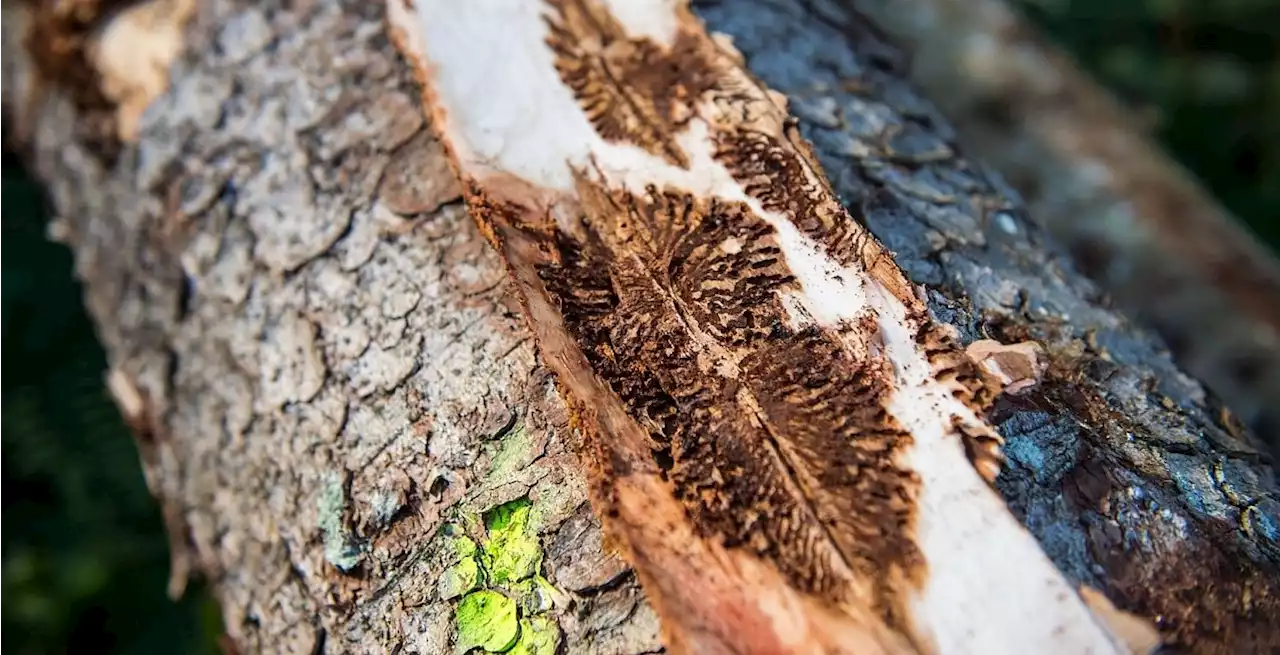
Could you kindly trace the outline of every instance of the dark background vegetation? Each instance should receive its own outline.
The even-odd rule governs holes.
[[[220,627],[216,607],[198,587],[177,604],[164,596],[169,557],[159,514],[145,487],[133,443],[102,386],[105,359],[82,308],[69,252],[43,238],[47,218],[41,193],[8,154],[3,165],[2,315],[2,495],[3,651],[14,654],[92,651],[100,653],[212,653]],[[1153,119],[1153,134],[1266,242],[1280,246],[1280,0],[1020,0],[1019,5],[1114,91]]]
[[[103,385],[105,358],[82,307],[69,250],[44,238],[46,218],[40,190],[6,156],[3,175],[2,265],[0,298],[3,359],[0,439],[2,443],[2,539],[3,651],[11,654],[74,652],[160,653],[199,652],[209,611],[217,634],[215,607],[201,608],[207,596],[191,594],[178,605],[168,600],[165,590],[168,572],[167,543],[157,509],[144,484],[135,447]]]
[[[1280,0],[1014,0],[1030,17],[1076,56],[1081,65],[1154,123],[1153,135],[1185,166],[1201,178],[1208,188],[1273,249],[1280,247]]]

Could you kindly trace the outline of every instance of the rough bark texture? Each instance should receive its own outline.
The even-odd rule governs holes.
[[[88,306],[109,355],[117,398],[136,427],[149,484],[164,506],[174,543],[176,585],[191,566],[210,579],[223,608],[227,633],[244,652],[390,652],[393,643],[410,652],[447,652],[454,637],[451,605],[436,586],[454,558],[443,523],[465,526],[493,506],[527,496],[540,508],[545,570],[574,604],[558,621],[571,652],[644,652],[658,649],[656,622],[626,569],[601,549],[599,528],[589,510],[563,409],[516,314],[503,266],[475,230],[438,145],[426,134],[416,86],[385,36],[380,3],[327,3],[288,11],[258,3],[206,2],[189,30],[188,54],[173,67],[173,88],[145,115],[140,142],[108,167],[93,151],[69,138],[78,116],[59,98],[45,106],[32,141],[36,171],[46,181],[58,217],[52,231],[75,248]]]
[[[1229,402],[1233,411],[1269,445],[1273,454],[1280,453],[1280,408],[1273,403],[1280,389],[1280,261],[1144,134],[1143,124],[1000,0],[922,0],[900,3],[850,1],[912,52],[909,72],[959,129],[960,139],[975,157],[991,164],[1026,198],[1028,209],[1125,310],[1158,330],[1170,345],[1179,364]]]
[[[543,573],[565,594],[536,612],[556,619],[569,652],[642,652],[658,650],[656,621],[624,566],[606,552],[589,509],[565,412],[513,307],[503,269],[463,211],[437,145],[426,135],[417,89],[385,35],[380,2],[254,3],[224,0],[202,3],[168,92],[142,117],[138,140],[109,162],[74,137],[77,113],[59,92],[40,105],[27,151],[57,210],[54,234],[75,249],[88,305],[109,353],[117,397],[137,429],[148,476],[174,534],[176,582],[187,565],[213,581],[231,637],[246,651],[444,652],[458,639],[449,575],[458,530],[482,539],[484,512],[526,496],[537,510]],[[1053,362],[1039,388],[997,407],[1010,463],[997,484],[1067,576],[1105,592],[1118,606],[1154,620],[1170,643],[1204,652],[1265,652],[1280,640],[1272,621],[1280,607],[1280,503],[1271,466],[1196,382],[1181,374],[1159,342],[1115,313],[1025,216],[1021,202],[999,179],[959,155],[949,125],[903,81],[902,59],[853,15],[767,0],[695,4],[710,29],[731,34],[753,72],[786,94],[841,197],[886,244],[915,282],[929,286],[931,310],[966,337],[1041,341]],[[21,54],[6,34],[4,101],[12,112]]]

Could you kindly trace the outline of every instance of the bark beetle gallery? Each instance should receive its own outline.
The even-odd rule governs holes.
[[[682,3],[567,0],[519,4],[394,1],[388,5],[396,42],[418,69],[432,121],[464,182],[469,208],[516,281],[543,358],[557,374],[593,463],[594,500],[608,533],[632,563],[663,620],[665,641],[680,652],[1011,652],[1121,652],[1127,647],[1100,615],[1095,616],[987,485],[999,470],[999,436],[983,417],[1000,386],[966,356],[951,333],[937,324],[890,254],[841,205],[785,110],[786,101],[753,78],[727,40],[709,36]]]

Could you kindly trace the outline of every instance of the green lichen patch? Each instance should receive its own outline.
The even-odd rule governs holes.
[[[325,559],[334,566],[344,572],[352,570],[359,564],[362,553],[356,538],[348,529],[345,522],[346,498],[342,477],[334,473],[328,477],[317,501],[319,524],[323,537]]]
[[[455,609],[456,643],[459,654],[479,647],[489,652],[518,653],[525,655],[553,655],[561,640],[561,631],[550,611],[564,605],[565,597],[539,573],[543,555],[537,531],[539,512],[529,498],[525,497],[497,506],[477,517],[464,515],[443,526],[440,534],[445,540],[447,567],[438,582],[438,590],[443,600],[462,596]],[[480,537],[478,545],[468,534]]]
[[[502,436],[498,452],[494,455],[490,468],[490,472],[486,479],[500,478],[504,480],[527,463],[531,456],[533,448],[533,442],[529,433],[522,424],[518,424]]]
[[[484,515],[488,537],[484,545],[484,551],[490,582],[497,585],[519,581],[537,573],[543,558],[538,537],[532,525],[532,504],[526,497],[498,506]]]
[[[437,582],[437,590],[441,599],[445,600],[457,597],[479,587],[483,582],[484,572],[479,557],[479,550],[474,541],[465,535],[463,528],[454,524],[445,524],[441,530],[441,534],[446,537],[446,553],[444,563],[448,566]]]
[[[455,539],[452,544],[456,556],[460,558],[465,557],[471,557],[476,554],[477,548],[473,540],[467,537],[463,536]]]
[[[520,630],[519,639],[507,655],[555,655],[561,639],[560,627],[554,621],[544,616],[536,616],[520,620]]]
[[[559,604],[563,605],[566,599],[550,582],[540,575],[536,575],[531,578],[518,582],[511,586],[511,594],[516,600],[522,612],[526,615],[549,611]]]
[[[455,564],[449,567],[442,575],[438,583],[438,591],[441,599],[451,599],[475,589],[479,583],[481,571],[475,557],[465,557]]]
[[[456,652],[465,653],[475,648],[480,648],[488,652],[505,652],[516,644],[521,629],[515,602],[497,591],[483,590],[467,594],[459,603],[455,612],[457,631]]]
[[[441,529],[440,533],[448,539],[449,564],[457,563],[465,558],[474,557],[477,553],[478,549],[474,541],[467,536],[463,528],[454,524],[445,524]]]

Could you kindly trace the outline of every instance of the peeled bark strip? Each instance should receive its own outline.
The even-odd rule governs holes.
[[[87,302],[110,355],[112,390],[138,430],[140,451],[183,560],[213,583],[231,638],[243,652],[445,652],[480,641],[502,651],[507,637],[574,652],[634,653],[658,651],[657,618],[601,531],[585,502],[583,447],[643,445],[671,419],[703,416],[742,438],[704,459],[705,436],[676,421],[670,451],[602,461],[635,485],[607,500],[666,506],[633,530],[677,536],[649,552],[690,547],[690,556],[640,564],[671,582],[706,579],[705,560],[731,574],[688,617],[713,616],[762,636],[787,629],[708,610],[710,603],[749,608],[758,589],[799,601],[768,611],[832,629],[864,616],[866,636],[903,646],[896,615],[939,567],[892,550],[890,571],[855,571],[843,553],[889,540],[835,541],[841,530],[776,520],[832,511],[853,496],[815,493],[814,472],[776,462],[829,464],[801,446],[831,442],[796,426],[863,427],[893,416],[898,373],[856,367],[886,358],[856,349],[872,326],[861,320],[849,334],[793,328],[801,320],[839,320],[847,305],[805,306],[807,287],[786,256],[807,238],[819,255],[863,228],[847,220],[790,127],[778,131],[779,99],[745,96],[790,162],[815,193],[778,201],[812,201],[831,221],[800,226],[787,244],[775,235],[792,219],[731,175],[711,179],[742,194],[710,204],[640,187],[624,195],[589,167],[580,176],[598,214],[616,205],[643,207],[626,230],[601,230],[598,217],[546,252],[524,256],[545,266],[514,281],[464,213],[441,147],[428,134],[409,65],[395,56],[380,2],[277,3],[213,0],[200,4],[165,92],[140,116],[136,140],[107,153],[78,128],[84,114],[59,84],[29,105],[30,61],[9,33],[21,26],[5,4],[4,105],[33,125],[27,151],[58,212],[54,233],[74,248]],[[927,284],[927,314],[900,318],[951,324],[962,341],[1039,342],[1048,364],[1039,385],[997,400],[992,420],[1006,440],[998,489],[1016,515],[1089,606],[1135,646],[1150,638],[1140,625],[1155,623],[1165,644],[1201,652],[1268,652],[1276,647],[1278,537],[1274,474],[1257,453],[1213,421],[1218,412],[1147,336],[1096,303],[1096,292],[1048,248],[998,181],[957,156],[946,124],[902,82],[898,56],[850,16],[850,39],[798,4],[743,1],[694,7],[711,28],[731,34],[751,73],[784,93],[841,203],[888,247],[913,284]],[[708,115],[685,95],[650,95],[649,106],[606,94],[586,111],[568,94],[566,107],[615,139],[641,139],[636,161],[661,161],[680,190],[693,167],[712,163],[701,142],[679,136]],[[578,305],[564,331],[609,329],[606,348],[547,364],[572,373],[616,361],[611,380],[636,380],[628,398],[595,382],[599,404],[568,411],[537,356],[519,295],[537,283]],[[776,379],[775,387],[737,385],[731,398],[755,395],[762,414],[787,438],[768,440],[751,416],[715,412],[731,401],[700,386],[671,403],[657,393],[673,381],[697,384],[739,355],[742,380]],[[735,487],[762,511],[734,540],[705,540],[696,525],[729,532],[743,520],[717,505],[743,496],[673,498],[670,491],[705,474],[714,481],[768,474]],[[698,341],[679,331],[646,350],[655,325],[620,318],[678,316],[682,280],[704,287],[701,307],[726,306],[726,324],[698,317]],[[626,265],[626,313],[597,311],[625,297],[600,284],[614,253],[642,245],[655,253],[686,252],[683,275],[662,281],[658,257]],[[905,516],[900,543],[921,543],[930,477],[904,480],[916,503],[883,503],[886,517]],[[626,443],[583,439],[597,415],[633,426],[641,410],[651,420]],[[539,74],[589,91],[600,68],[574,67],[572,52]],[[866,250],[851,247],[836,264],[893,290],[897,268],[888,262],[863,275]],[[708,243],[645,227],[685,207],[678,220],[723,231]],[[769,526],[817,532],[794,553],[758,548]],[[544,246],[553,220],[535,215],[502,244]],[[913,422],[875,435],[890,453],[919,449]],[[993,590],[973,628],[1007,623],[1005,589]],[[761,448],[776,465],[755,470],[676,468],[675,463],[758,461]],[[506,612],[488,634],[466,620],[487,601]],[[780,570],[782,558],[813,563],[815,594],[798,591],[804,569]],[[718,68],[726,51],[700,37],[689,44]],[[787,361],[814,361],[825,352],[823,385]],[[951,459],[970,481],[979,479],[951,437]],[[837,515],[841,529],[860,525],[870,506]],[[740,279],[755,279],[760,302],[741,303]],[[865,297],[913,308],[915,292]],[[656,45],[688,18],[644,31]],[[619,27],[638,20],[629,3],[613,3]],[[581,341],[541,337],[570,356]],[[489,183],[494,199],[529,189]],[[701,361],[683,355],[727,342]],[[749,322],[778,314],[778,327]],[[1012,379],[1017,357],[998,366]],[[813,399],[788,415],[798,394]]]
[[[680,652],[773,652],[806,648],[824,652],[1082,652],[1119,652],[1121,647],[980,477],[995,478],[998,435],[984,420],[991,386],[939,325],[885,249],[844,211],[785,110],[785,100],[752,78],[727,40],[712,40],[682,3],[553,0],[544,4],[415,2],[389,5],[399,42],[417,63],[436,128],[455,160],[473,213],[514,274],[545,361],[555,370],[595,459],[596,508],[638,572],[663,621],[667,645]]]
[[[1030,212],[1085,265],[1085,272],[1102,285],[1124,309],[1155,327],[1172,346],[1178,363],[1228,401],[1233,411],[1280,455],[1280,315],[1280,261],[1185,170],[1159,149],[1137,119],[1013,11],[1006,0],[914,0],[904,3],[852,0],[857,7],[912,52],[910,73],[955,124],[972,154],[996,167],[1026,198]],[[848,14],[837,9],[831,15],[838,25]]]

